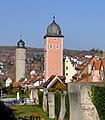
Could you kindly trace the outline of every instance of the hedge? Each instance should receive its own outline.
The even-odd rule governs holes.
[[[91,87],[92,95],[92,99],[93,103],[95,106],[98,112],[100,119],[101,120],[105,120],[105,86],[93,86]]]

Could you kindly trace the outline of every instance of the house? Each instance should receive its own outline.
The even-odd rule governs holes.
[[[6,87],[10,86],[12,84],[12,80],[9,78],[5,81],[6,83]]]
[[[85,64],[79,65],[75,68],[76,70],[76,74],[72,77],[73,79],[73,81],[78,82],[92,82],[92,73],[91,75],[92,71],[92,66],[95,61],[97,61],[97,57],[92,56],[94,57],[90,58],[88,58],[84,59],[84,62],[83,63]]]
[[[43,77],[39,74],[36,74],[32,75],[29,79],[28,77],[27,82],[26,80],[24,84],[28,87],[36,87],[41,85],[43,81]]]
[[[93,58],[88,58],[89,60],[87,63],[86,65],[86,63],[80,66],[78,66],[76,67],[77,73],[72,77],[74,82],[104,82],[105,80],[105,59],[100,59],[96,57],[91,57]]]
[[[12,83],[12,81],[9,77],[5,76],[1,76],[2,82],[2,86],[7,87],[11,85]]]
[[[65,82],[65,77],[63,76],[52,75],[45,83],[44,81],[43,87],[48,90],[51,88],[54,88],[60,90],[64,89],[66,87]]]
[[[72,82],[72,75],[73,77],[76,73],[75,67],[73,65],[70,59],[68,59],[70,58],[66,56],[64,63],[64,70],[65,68],[64,72],[66,79],[65,78],[65,83]]]
[[[102,64],[101,60],[98,60],[94,62],[92,68],[92,81],[95,82],[99,82],[100,80],[100,74],[101,64]]]
[[[93,82],[103,82],[105,78],[105,59],[103,60],[99,60],[95,61],[92,67],[92,78]]]

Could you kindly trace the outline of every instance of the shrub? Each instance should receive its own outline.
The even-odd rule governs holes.
[[[39,91],[38,92],[39,103],[42,108],[43,105],[43,92]]]
[[[65,120],[69,120],[70,110],[69,98],[68,93],[65,97],[65,103],[66,111],[65,116]]]
[[[57,116],[57,120],[58,119],[61,107],[61,96],[59,91],[58,90],[55,94],[55,115]]]
[[[101,120],[105,120],[105,86],[93,86],[91,87],[92,95],[92,100],[98,112],[100,119]]]

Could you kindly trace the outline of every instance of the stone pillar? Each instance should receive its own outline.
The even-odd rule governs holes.
[[[64,120],[66,110],[65,105],[65,93],[62,93],[61,96],[61,108],[59,118],[59,120]]]
[[[55,118],[55,98],[54,94],[56,93],[53,92],[48,92],[48,108],[49,114],[49,118]]]
[[[70,120],[99,120],[99,117],[96,109],[93,103],[92,104],[91,95],[91,85],[93,85],[93,83],[68,83],[68,91],[70,102]],[[95,82],[94,84],[96,84]]]
[[[34,91],[34,97],[33,95],[34,99],[34,103],[36,104],[39,104],[38,91],[36,88]]]
[[[43,109],[46,113],[47,111],[47,93],[45,92],[43,92]]]
[[[19,91],[17,91],[17,100],[19,101],[20,98]]]
[[[31,90],[30,93],[30,102],[33,102],[33,90]]]
[[[70,120],[81,120],[81,109],[80,96],[79,89],[78,85],[73,85],[75,84],[72,85],[71,83],[69,87],[70,87],[69,99],[70,101]]]

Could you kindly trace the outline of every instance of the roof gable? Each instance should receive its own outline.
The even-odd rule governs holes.
[[[64,76],[60,76],[52,75],[44,84],[43,86],[47,88],[48,89],[54,86],[57,81],[58,81],[65,86],[66,85],[62,82],[66,79],[65,78]]]

